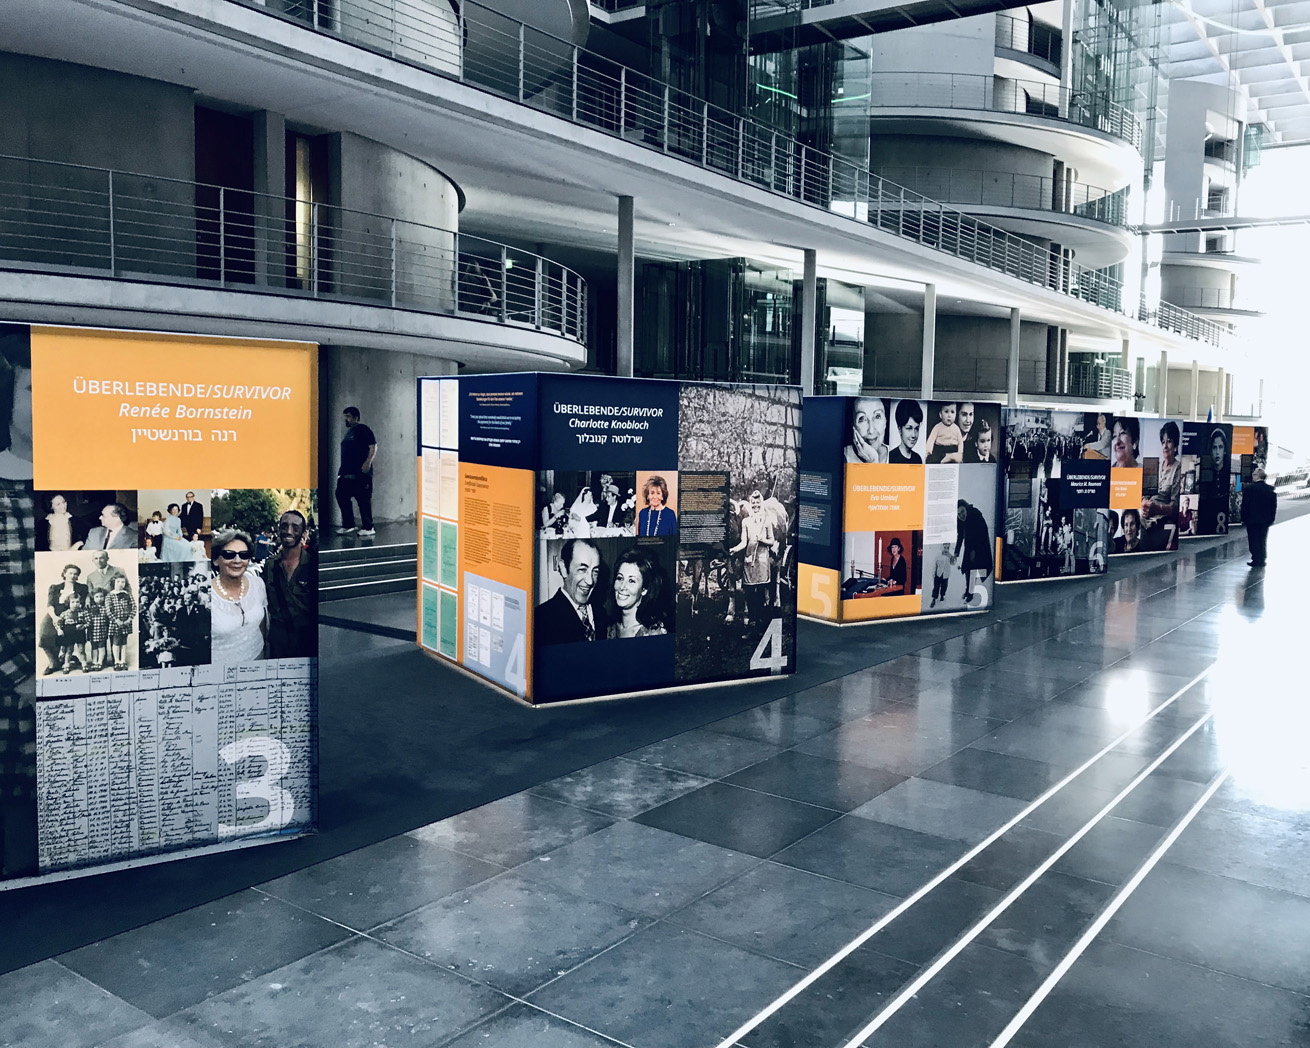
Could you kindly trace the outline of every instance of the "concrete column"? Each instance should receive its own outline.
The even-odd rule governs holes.
[[[270,250],[271,245],[283,243],[282,231],[286,220],[284,199],[286,195],[286,137],[285,119],[282,114],[263,111],[255,114],[253,121],[253,146],[254,188],[257,202],[254,209],[258,225],[255,231],[255,254],[256,284],[281,286],[285,272],[285,258],[280,251]]]
[[[618,245],[617,264],[617,339],[616,374],[621,377],[632,377],[634,373],[634,303],[635,281],[634,220],[634,198],[630,196],[619,196],[617,230]]]
[[[1012,408],[1018,406],[1021,321],[1021,310],[1017,307],[1011,307],[1010,314],[1009,347],[1007,369],[1007,405]]]
[[[932,399],[934,391],[935,347],[936,308],[936,284],[925,284],[924,304],[921,382],[921,398],[925,400]]]
[[[1062,395],[1068,393],[1069,384],[1070,358],[1068,344],[1068,333],[1066,329],[1061,328],[1059,343],[1059,375],[1057,392]]]
[[[1228,412],[1228,404],[1227,389],[1228,377],[1224,368],[1220,368],[1218,374],[1218,384],[1217,403],[1215,407],[1215,422],[1223,422]]]
[[[804,249],[803,254],[803,284],[802,288],[800,381],[804,395],[813,395],[815,391],[815,370],[817,311],[817,252],[813,249]]]
[[[1059,112],[1062,117],[1069,118],[1069,98],[1072,91],[1073,77],[1073,48],[1074,0],[1063,0],[1062,5],[1061,37],[1061,50],[1060,97]]]
[[[1157,371],[1156,411],[1159,416],[1166,416],[1168,377],[1168,356],[1167,351],[1161,350]]]
[[[1199,420],[1199,366],[1198,361],[1194,359],[1192,362],[1191,377],[1191,405],[1190,418],[1194,421]]]
[[[1124,337],[1121,342],[1120,367],[1126,370],[1130,368],[1130,340]]]

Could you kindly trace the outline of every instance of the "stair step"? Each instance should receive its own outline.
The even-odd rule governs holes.
[[[411,578],[417,576],[418,566],[417,557],[393,560],[326,566],[320,566],[319,576],[321,585],[344,579],[364,579],[388,576],[407,575]]]
[[[400,557],[416,557],[418,550],[417,543],[403,543],[369,546],[363,546],[345,549],[320,550],[318,563],[322,566],[392,559]]]
[[[411,577],[360,582],[354,581],[329,587],[319,587],[320,603],[325,603],[357,597],[409,591],[413,592],[416,585],[415,579]]]

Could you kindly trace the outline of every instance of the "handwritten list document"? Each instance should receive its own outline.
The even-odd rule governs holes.
[[[282,659],[227,666],[212,665],[112,674],[112,692],[101,694],[92,677],[41,680],[37,706],[39,863],[46,872],[242,838],[299,833],[311,829],[316,804],[317,768],[315,725],[316,664],[314,659]]]

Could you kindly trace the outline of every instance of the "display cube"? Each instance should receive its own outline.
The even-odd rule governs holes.
[[[827,396],[806,398],[801,479],[799,610],[805,614],[838,623],[932,614],[978,611],[991,605],[1001,405],[977,401],[945,401]]]
[[[519,373],[419,380],[420,647],[531,703],[540,704],[790,673],[795,669],[798,477],[802,398],[798,387]]]

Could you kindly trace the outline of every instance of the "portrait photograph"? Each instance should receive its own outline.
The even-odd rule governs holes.
[[[187,489],[137,491],[137,528],[143,563],[184,563],[208,560],[209,552],[207,538],[212,532],[210,513],[212,492],[208,490]]]
[[[86,549],[137,549],[139,542],[137,491],[92,491],[50,490],[36,492],[34,496],[36,509],[36,550],[58,552]]]
[[[110,549],[36,553],[37,673],[39,677],[138,670],[138,557],[135,549]]]

